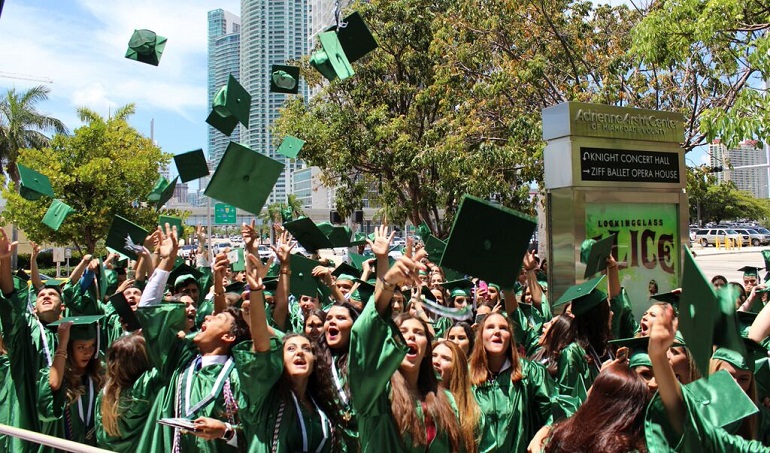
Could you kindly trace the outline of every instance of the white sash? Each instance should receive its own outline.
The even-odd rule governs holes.
[[[225,380],[233,368],[234,364],[232,357],[228,358],[218,376],[210,393],[202,399],[191,408],[190,405],[192,382],[193,376],[195,373],[197,365],[202,362],[201,356],[198,356],[193,362],[186,372],[185,398],[184,413],[188,419],[197,411],[219,395]]]
[[[303,452],[308,452],[308,436],[300,405],[296,396],[293,391],[291,392],[302,432]],[[324,438],[318,446],[315,451],[317,453],[321,452],[329,436],[328,418],[322,410],[318,406],[312,398],[310,398],[321,419],[322,429]]]

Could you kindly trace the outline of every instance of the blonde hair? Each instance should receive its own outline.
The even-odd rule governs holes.
[[[114,342],[107,353],[107,372],[101,405],[102,422],[105,432],[111,437],[122,437],[118,423],[122,412],[127,408],[120,405],[120,397],[123,390],[132,388],[135,381],[145,372],[151,369],[152,367],[147,351],[144,337],[136,333],[120,337]]]
[[[517,347],[515,341],[513,324],[509,318],[498,313],[490,313],[479,325],[477,331],[477,338],[470,356],[470,383],[477,386],[486,382],[489,378],[488,359],[483,340],[483,332],[485,324],[495,315],[502,316],[506,321],[510,338],[508,349],[506,353],[511,362],[511,379],[514,384],[520,382],[523,378]]]

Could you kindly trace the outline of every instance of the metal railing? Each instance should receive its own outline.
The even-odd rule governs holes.
[[[2,434],[51,447],[61,450],[76,453],[109,453],[110,451],[95,447],[43,434],[33,431],[18,428],[0,424],[0,434]]]

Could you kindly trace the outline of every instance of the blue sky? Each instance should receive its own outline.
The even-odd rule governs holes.
[[[163,150],[175,154],[199,148],[206,149],[208,108],[206,99],[207,71],[207,11],[221,8],[236,14],[240,14],[240,0],[7,0],[0,21],[0,73],[10,73],[49,78],[54,82],[46,85],[51,89],[49,100],[39,106],[40,111],[61,119],[71,130],[81,125],[76,114],[76,107],[87,106],[106,117],[111,110],[131,102],[136,103],[136,113],[131,119],[131,124],[144,135],[150,136],[150,122],[154,119],[154,139]],[[140,63],[124,58],[129,38],[136,28],[147,28],[169,39],[159,67]],[[0,94],[13,87],[21,91],[41,83],[39,82],[7,78],[0,75]],[[707,157],[704,152],[695,151],[687,155],[689,165],[703,163]]]
[[[76,107],[86,106],[106,117],[115,108],[132,102],[136,104],[136,113],[130,120],[131,124],[144,135],[150,136],[150,121],[154,119],[154,139],[163,150],[175,154],[199,148],[206,149],[207,129],[205,119],[208,114],[207,97],[207,11],[220,8],[239,14],[241,0],[131,0],[7,0],[0,21],[0,94],[13,87],[23,90],[42,83],[3,77],[1,73],[13,73],[50,78],[54,83],[46,84],[51,90],[48,101],[39,105],[40,111],[61,119],[72,131],[81,125],[76,114]],[[147,28],[169,39],[159,66],[155,67],[124,58],[128,42],[134,29]]]

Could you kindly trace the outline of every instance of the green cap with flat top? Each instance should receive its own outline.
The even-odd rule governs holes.
[[[156,66],[158,66],[167,42],[167,38],[158,35],[153,31],[145,29],[136,29],[133,33],[129,41],[126,53],[125,58]]]
[[[296,158],[301,150],[305,143],[304,141],[296,137],[290,136],[286,136],[281,143],[277,151],[280,154],[288,158]]]
[[[701,403],[699,412],[707,417],[713,426],[723,427],[739,421],[758,412],[757,408],[746,393],[726,370],[721,370],[705,378],[698,379],[684,386]]]
[[[178,178],[176,176],[170,183],[166,178],[161,175],[149,195],[147,196],[147,200],[155,203],[157,208],[159,209],[167,202],[168,202],[173,195]]]
[[[268,278],[263,280],[264,288],[263,292],[266,296],[270,295],[270,296],[274,295],[277,289],[278,283],[278,278]]]
[[[283,224],[283,227],[292,234],[294,238],[303,247],[310,252],[316,251],[322,249],[333,248],[334,246],[330,239],[324,233],[321,228],[317,225],[308,217],[301,217],[297,219]]]
[[[537,223],[533,218],[506,208],[466,194],[462,199],[445,249],[440,261],[440,267],[447,267],[459,272],[499,284],[504,288],[512,288],[517,280],[519,270]]]
[[[652,368],[652,364],[648,352],[649,337],[635,337],[608,341],[609,344],[617,348],[626,347],[629,349],[629,367],[634,368],[638,366],[646,366]]]
[[[270,79],[270,92],[293,94],[297,94],[299,88],[300,68],[296,66],[282,65],[272,65]]]
[[[424,247],[428,255],[429,260],[433,262],[440,262],[444,253],[447,243],[439,239],[434,236],[429,234],[424,241]]]
[[[759,272],[762,268],[763,267],[749,266],[745,266],[736,270],[743,272],[743,277],[754,277],[758,278],[759,276]]]
[[[61,278],[51,278],[42,282],[44,287],[54,289],[61,294],[62,286],[66,283],[67,279]]]
[[[247,283],[243,282],[236,281],[229,284],[224,288],[226,294],[227,293],[234,293],[239,295],[240,296],[243,292],[245,289],[246,284]]]
[[[765,265],[765,270],[766,270],[770,271],[770,250],[762,250],[761,252]]]
[[[177,238],[181,238],[184,236],[184,232],[183,219],[175,216],[171,216],[159,215],[158,224],[161,228],[165,235],[165,226],[167,222],[173,231],[173,227],[176,227]]]
[[[251,96],[238,82],[230,73],[227,85],[221,88],[214,98],[211,112],[205,121],[224,134],[230,136],[239,122],[247,128],[249,127],[249,118],[251,102]]]
[[[362,255],[354,252],[348,252],[348,256],[351,263],[354,267],[362,271],[365,262],[372,259],[374,257]]]
[[[310,65],[319,71],[324,77],[330,81],[337,79],[344,80],[354,75],[354,71],[340,43],[337,33],[333,31],[319,33],[318,38],[322,49],[314,53],[310,60]]]
[[[361,16],[358,12],[354,12],[342,20],[343,26],[336,30],[340,44],[349,62],[353,63],[378,47],[377,41],[371,33],[368,27]],[[336,25],[326,29],[331,32],[337,28]]]
[[[94,339],[98,337],[98,330],[99,324],[103,319],[105,315],[94,315],[92,316],[78,316],[62,318],[47,325],[50,329],[58,330],[58,326],[66,322],[72,322],[72,326],[70,330],[70,341],[75,340],[83,340],[85,341]]]
[[[136,252],[136,247],[143,246],[145,238],[149,235],[148,231],[126,219],[120,216],[116,215],[113,219],[112,223],[105,242],[106,247],[112,251],[123,255],[135,260],[139,257]]]
[[[350,246],[350,240],[352,236],[352,230],[347,226],[334,226],[331,232],[327,236],[334,246],[335,247],[344,247],[346,248]]]
[[[471,297],[471,288],[473,287],[473,283],[469,280],[464,278],[462,279],[446,282],[441,283],[440,287],[441,286],[448,291],[452,299],[459,296],[466,297]]]
[[[674,308],[678,310],[681,296],[681,289],[676,289],[669,292],[656,294],[651,296],[650,295],[651,299],[671,304]]]
[[[40,199],[43,196],[54,197],[54,192],[48,177],[36,171],[17,163],[17,168],[19,176],[20,187],[19,192],[22,197],[28,200],[33,201]]]
[[[586,265],[584,276],[586,279],[607,268],[607,260],[612,252],[612,248],[616,240],[616,235],[611,235],[598,241],[591,239],[585,240],[581,246],[581,262]]]
[[[41,222],[55,231],[57,231],[63,223],[67,216],[76,211],[75,210],[63,202],[57,199],[54,199],[48,209]]]
[[[679,328],[690,351],[697,368],[704,374],[708,373],[709,360],[712,354],[713,346],[726,347],[738,352],[745,357],[746,353],[744,344],[740,337],[738,321],[735,312],[735,299],[729,286],[716,292],[695,262],[689,249],[684,245],[685,255],[682,276],[682,293],[679,310]]]
[[[351,297],[364,303],[368,301],[374,293],[376,280],[372,280],[366,281],[360,279],[356,279],[356,281],[359,285],[354,293],[357,292],[357,294],[352,294]]]
[[[290,292],[298,297],[304,295],[316,297],[318,293],[319,286],[323,284],[320,280],[312,275],[312,270],[316,267],[322,265],[318,261],[303,257],[297,254],[291,256],[290,265],[291,270],[290,283]]]
[[[186,264],[183,259],[176,261],[175,266],[169,274],[169,277],[167,281],[167,285],[171,286],[173,290],[177,285],[189,280],[195,280],[197,284],[199,278],[203,275],[200,271]]]
[[[210,174],[205,156],[202,149],[196,149],[198,150],[191,151],[173,156],[174,160],[180,180],[184,183],[204,177]]]
[[[267,199],[279,177],[283,173],[284,164],[252,150],[240,144],[230,142],[205,191],[207,196],[242,209],[258,216],[264,206]]]
[[[126,329],[129,333],[140,329],[141,326],[134,312],[122,292],[118,292],[111,296],[109,300],[115,310],[119,315],[122,322],[126,324]]]
[[[599,276],[580,284],[571,286],[565,292],[553,305],[554,308],[564,305],[570,302],[572,303],[571,312],[576,316],[583,315],[601,303],[607,301],[607,293],[597,288],[603,281],[606,276]]]
[[[710,358],[714,360],[721,360],[727,362],[737,369],[745,371],[755,372],[755,361],[767,356],[767,351],[759,344],[748,338],[742,337],[743,343],[747,352],[746,356],[737,351],[723,347],[718,348]]]
[[[351,247],[356,246],[368,245],[366,240],[367,238],[365,234],[361,232],[355,232],[352,238],[351,239],[350,245]]]
[[[347,263],[343,262],[338,265],[336,269],[331,274],[339,278],[343,275],[347,275],[351,276],[355,278],[360,278],[362,274],[361,270]]]

